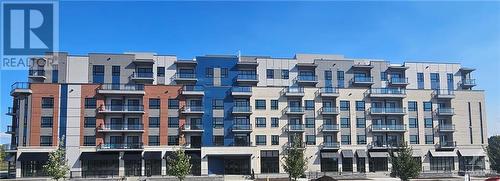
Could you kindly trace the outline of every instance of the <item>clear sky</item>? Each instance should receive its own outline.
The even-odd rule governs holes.
[[[341,54],[351,58],[375,58],[398,62],[409,60],[447,62],[456,62],[478,69],[473,73],[477,81],[476,89],[486,90],[489,134],[500,134],[500,59],[500,2],[481,3],[463,2],[372,2],[366,3],[354,2],[183,2],[60,2],[60,49],[71,54],[86,54],[90,52],[103,52],[120,53],[128,51],[141,51],[156,52],[160,54],[174,54],[181,58],[192,58],[197,55],[212,54],[236,54],[240,49],[243,55],[269,55],[275,57],[292,57],[296,53],[310,53]],[[2,85],[0,93],[1,117],[2,121],[1,130],[5,130],[12,119],[4,114],[11,103],[9,94],[10,84],[16,81],[26,81],[26,71],[8,71],[2,70],[0,76]],[[0,134],[0,142],[8,142],[8,135]]]

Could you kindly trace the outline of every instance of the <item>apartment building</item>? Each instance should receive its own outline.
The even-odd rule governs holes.
[[[280,160],[292,144],[292,138],[297,137],[302,140],[299,146],[305,150],[308,160],[308,172],[350,173],[388,172],[391,168],[389,152],[397,150],[404,141],[413,148],[414,157],[422,162],[422,172],[436,172],[485,171],[490,167],[484,150],[487,144],[484,90],[472,90],[476,84],[471,73],[475,70],[455,63],[408,62],[396,65],[384,60],[354,59],[338,55],[298,54],[291,58],[275,58],[267,56],[237,56],[215,55],[199,56],[189,60],[178,59],[173,55],[158,55],[151,53],[102,54],[96,53],[80,56],[59,52],[32,59],[33,66],[29,71],[29,82],[12,84],[13,105],[7,112],[13,118],[7,132],[12,135],[9,163],[10,172],[19,177],[43,176],[42,165],[48,158],[48,153],[56,149],[62,137],[73,177],[118,176],[143,176],[166,175],[167,155],[178,149],[184,149],[191,157],[192,175],[247,174],[285,174]]]

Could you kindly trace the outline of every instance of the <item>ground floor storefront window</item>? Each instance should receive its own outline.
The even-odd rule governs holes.
[[[46,163],[42,161],[24,161],[22,162],[21,163],[22,177],[37,177],[46,176],[46,174],[43,170],[43,165]]]
[[[370,165],[370,170],[371,172],[382,171],[388,171],[388,158],[384,157],[377,157],[373,158],[370,158],[369,167]]]
[[[115,160],[81,160],[82,166],[82,177],[117,177],[119,174],[119,160],[117,159]]]
[[[357,161],[357,172],[361,172],[362,173],[366,172],[365,163],[365,158],[362,158],[358,157],[356,161]]]
[[[320,168],[322,172],[338,172],[338,153],[336,152],[321,152]]]
[[[153,159],[149,160],[144,160],[145,162],[145,172],[146,176],[150,176],[161,175],[161,159]]]
[[[342,158],[342,171],[345,172],[352,172],[353,170],[353,159],[351,158]]]
[[[142,161],[140,160],[126,160],[124,161],[125,171],[125,175],[128,176],[141,176],[141,174],[142,168],[141,170],[142,165]]]
[[[431,155],[430,160],[430,170],[435,171],[450,171],[454,170],[454,157],[432,157]]]
[[[261,173],[279,173],[279,151],[275,150],[264,150],[266,151],[261,151]]]
[[[485,160],[484,156],[463,156],[459,157],[459,167],[460,171],[481,171],[485,169]]]

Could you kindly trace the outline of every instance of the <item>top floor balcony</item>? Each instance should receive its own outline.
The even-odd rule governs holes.
[[[16,96],[22,94],[31,94],[32,92],[30,88],[30,83],[28,82],[17,82],[13,84],[12,83],[11,88],[10,95],[12,96]]]
[[[471,88],[475,86],[476,86],[476,84],[475,79],[473,79],[465,78],[464,80],[463,78],[461,82],[460,80],[460,85],[464,88]]]
[[[442,108],[437,108],[435,112],[437,114],[435,115],[442,116],[452,116],[456,113],[454,113],[454,109],[452,108],[448,108],[440,107]]]
[[[258,83],[258,75],[256,74],[238,74],[236,78],[236,81],[240,83]]]
[[[373,78],[374,77],[367,77],[359,76],[355,76],[351,81],[353,85],[365,86],[372,85],[374,83]]]
[[[453,90],[443,89],[437,89],[433,91],[432,95],[434,98],[441,99],[450,99],[455,98],[455,95]]]
[[[197,61],[195,60],[187,60],[179,59],[175,61],[174,60],[174,64],[175,64],[179,67],[195,67],[197,65]]]
[[[196,82],[197,80],[196,74],[194,73],[179,73],[179,72],[175,74],[174,73],[173,80],[179,83],[190,82]]]
[[[401,88],[373,88],[368,91],[368,96],[374,98],[402,98],[406,97],[406,90]]]
[[[14,111],[13,107],[8,107],[8,111],[7,111],[6,115],[8,115],[12,116],[16,114],[15,109]]]
[[[143,81],[146,82],[150,82],[154,81],[154,76],[153,72],[134,72],[130,77],[131,80],[143,82]]]
[[[29,72],[29,76],[27,77],[34,79],[46,79],[45,70],[34,70],[30,69]]]
[[[391,77],[389,80],[389,84],[395,86],[405,86],[409,84],[408,79],[408,78]]]
[[[352,66],[352,68],[357,69],[372,69],[374,66],[369,62],[355,62]]]
[[[231,90],[231,95],[234,97],[248,97],[252,96],[252,87],[248,86],[243,86],[241,87],[232,87]]]
[[[204,96],[204,88],[203,86],[195,85],[184,85],[182,89],[181,94],[185,96]]]
[[[143,84],[102,84],[98,89],[98,93],[101,94],[120,95],[144,95],[145,93]]]
[[[319,89],[316,93],[317,94],[319,94],[319,96],[324,97],[337,97],[339,96],[339,92],[337,88],[331,87],[323,87]]]
[[[305,95],[304,90],[304,88],[302,87],[288,87],[282,90],[282,94],[286,95],[284,96],[293,97],[303,97]]]
[[[318,79],[316,75],[298,75],[295,80],[295,82],[296,82],[299,84],[316,85],[314,84],[318,83]]]

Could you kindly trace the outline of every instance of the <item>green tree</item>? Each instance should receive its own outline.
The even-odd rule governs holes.
[[[287,151],[283,158],[282,159],[282,164],[285,171],[289,174],[289,178],[293,179],[291,180],[296,180],[300,177],[304,175],[306,170],[307,170],[307,166],[308,160],[304,157],[305,153],[305,150],[299,136],[293,136],[292,138],[292,142],[291,146]]]
[[[401,180],[406,181],[412,178],[416,178],[420,174],[421,168],[421,164],[417,159],[413,158],[413,152],[412,148],[407,145],[406,143],[402,143],[402,146],[398,148],[400,149],[398,151],[390,153],[390,158],[392,165],[391,176],[400,178]]]
[[[64,138],[60,138],[62,139],[58,142],[60,143],[58,149],[50,153],[49,154],[49,159],[47,163],[43,166],[45,173],[53,179],[58,180],[62,178],[66,178],[67,175],[69,170],[69,166],[67,165],[66,152],[64,146]]]
[[[490,168],[495,171],[500,172],[500,136],[496,135],[498,136],[491,136],[488,140],[488,144],[487,151],[490,163]]]
[[[167,157],[168,168],[167,170],[168,174],[177,177],[180,181],[184,180],[186,176],[190,173],[192,165],[191,166],[190,160],[190,156],[186,155],[184,150],[183,149],[179,149],[172,154]]]

